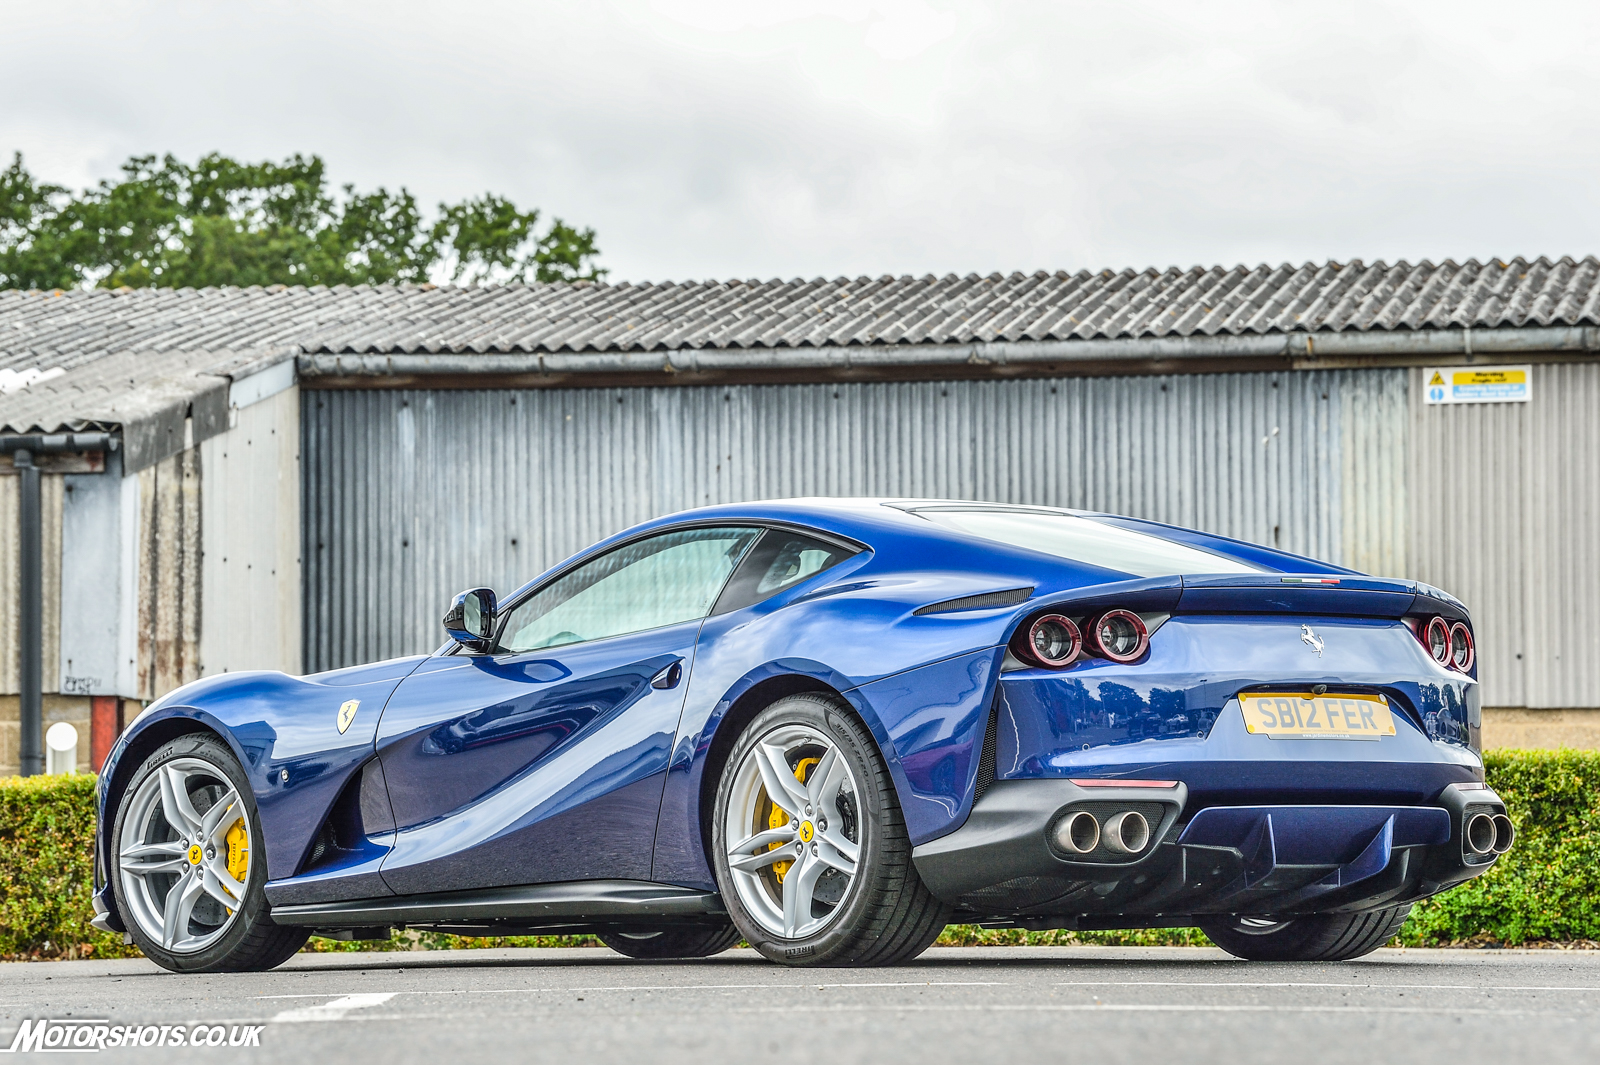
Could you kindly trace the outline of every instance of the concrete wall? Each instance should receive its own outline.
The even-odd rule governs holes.
[[[43,697],[43,726],[46,731],[58,721],[66,721],[75,727],[79,736],[77,772],[88,772],[92,769],[90,758],[90,698],[83,696],[68,696],[46,693]],[[14,775],[19,772],[20,763],[19,734],[19,696],[14,695],[0,695],[0,777]]]

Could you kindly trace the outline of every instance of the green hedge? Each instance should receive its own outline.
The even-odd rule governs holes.
[[[137,949],[123,945],[121,936],[90,929],[93,864],[92,844],[95,820],[95,777],[88,775],[0,778],[0,957],[11,960],[40,958],[137,955]]]
[[[1600,940],[1600,752],[1569,750],[1494,750],[1485,754],[1487,780],[1503,798],[1518,832],[1517,844],[1488,873],[1418,905],[1398,938],[1406,945],[1434,945],[1475,941],[1519,945],[1527,942]]]
[[[1600,751],[1498,751],[1486,754],[1487,778],[1507,803],[1519,831],[1518,845],[1486,875],[1418,905],[1397,941],[1414,946],[1470,943],[1516,945],[1540,942],[1600,941]],[[0,779],[0,957],[7,959],[136,955],[115,936],[90,930],[94,777],[77,776]],[[1198,931],[1185,929],[1094,933],[997,931],[956,924],[945,931],[940,944],[1050,944],[1071,943],[1199,945],[1207,941]],[[519,937],[467,940],[435,933],[407,932],[383,943],[351,944],[313,939],[312,950],[394,950],[594,943],[591,937]]]

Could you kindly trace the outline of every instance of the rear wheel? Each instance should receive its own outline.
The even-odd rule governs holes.
[[[113,829],[114,852],[111,879],[124,924],[144,955],[169,970],[188,973],[261,970],[275,967],[299,950],[309,936],[307,930],[274,926],[263,891],[267,872],[260,824],[248,780],[226,745],[210,735],[191,734],[166,743],[143,763],[122,795]]]
[[[910,960],[931,945],[947,922],[950,910],[926,890],[911,860],[911,845],[888,770],[867,730],[854,715],[821,694],[801,694],[780,700],[755,718],[737,741],[722,772],[714,818],[714,858],[719,886],[733,921],[748,942],[769,959],[792,965],[887,965]]]
[[[651,960],[657,959],[700,958],[718,954],[734,946],[741,939],[738,930],[730,924],[719,929],[692,928],[644,932],[600,932],[597,937],[608,947],[631,958]]]
[[[1400,930],[1411,910],[1408,905],[1356,914],[1332,914],[1287,918],[1231,916],[1200,919],[1199,926],[1216,945],[1241,959],[1261,961],[1343,961],[1363,956],[1383,946]]]

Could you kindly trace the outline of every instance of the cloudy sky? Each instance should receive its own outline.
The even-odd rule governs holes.
[[[429,204],[490,189],[598,231],[604,262],[620,280],[1097,269],[1286,260],[1578,256],[1600,251],[1600,3],[1579,2],[1134,2],[946,3],[935,0],[657,0],[653,2],[350,2],[45,4],[0,0],[0,152],[20,150],[36,175],[77,186],[111,175],[129,154],[218,150],[251,159],[319,152],[339,183],[406,185]]]

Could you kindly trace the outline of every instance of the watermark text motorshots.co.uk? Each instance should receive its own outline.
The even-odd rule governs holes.
[[[38,1051],[91,1053],[125,1047],[258,1047],[264,1024],[224,1024],[163,1025],[115,1024],[103,1019],[37,1019],[24,1020],[7,1047],[0,1047],[0,1053],[34,1052]]]

